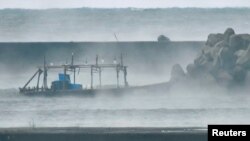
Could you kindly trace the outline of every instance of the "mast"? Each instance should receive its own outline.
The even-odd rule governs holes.
[[[99,56],[97,55],[96,55],[96,68],[98,65]]]
[[[124,75],[124,84],[126,88],[128,86],[127,77],[127,67],[125,65],[123,69]]]
[[[73,69],[74,78],[73,79],[74,85],[75,83],[75,73],[76,73],[75,69],[76,69],[74,65],[74,53],[72,52],[71,65],[71,66]]]
[[[114,36],[117,42],[119,41],[117,37],[116,33],[114,33]]]
[[[44,72],[39,68],[38,78],[37,83],[37,88],[36,86],[37,90],[38,92],[39,90],[39,86],[41,73]]]
[[[100,89],[102,87],[101,76],[101,70],[102,72],[101,67],[99,67],[99,81]]]
[[[44,55],[44,67],[43,65],[44,69],[43,67],[44,73],[43,77],[44,75],[43,79],[43,82],[44,90],[47,90],[48,89],[47,82],[47,71],[46,62],[46,58]]]
[[[66,86],[66,70],[67,72],[66,68],[67,68],[65,64],[64,69],[64,76],[63,85],[63,89],[66,90],[67,89]]]
[[[93,65],[91,65],[91,89],[93,89]]]
[[[116,69],[117,79],[117,88],[119,88],[119,69],[117,65]]]
[[[121,63],[122,68],[123,66],[123,56],[122,52],[120,57]]]

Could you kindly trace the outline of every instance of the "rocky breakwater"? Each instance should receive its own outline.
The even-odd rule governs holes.
[[[188,81],[197,82],[200,84],[214,84],[228,87],[242,85],[249,85],[250,79],[250,34],[235,34],[235,32],[232,28],[228,28],[224,33],[211,34],[209,35],[205,45],[201,50],[200,53],[193,63],[187,65],[186,73],[179,64],[174,65],[171,72],[171,78],[170,82],[174,83],[179,82],[186,82]]]

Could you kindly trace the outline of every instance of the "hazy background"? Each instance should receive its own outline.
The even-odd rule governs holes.
[[[183,40],[194,41],[205,41],[209,33],[223,32],[228,27],[234,28],[237,33],[250,33],[249,25],[250,17],[249,0],[212,0],[208,1],[188,0],[154,0],[105,0],[73,0],[69,1],[63,0],[8,0],[0,2],[0,42],[6,42],[0,44],[0,89],[0,127],[43,127],[54,126],[63,127],[67,126],[88,127],[181,127],[207,127],[207,124],[249,124],[249,101],[248,90],[230,90],[215,86],[201,87],[192,83],[176,85],[168,91],[143,91],[121,95],[99,95],[95,97],[76,97],[72,96],[58,97],[26,97],[18,94],[17,87],[21,87],[36,70],[36,66],[43,63],[42,59],[45,53],[49,62],[63,64],[70,61],[71,52],[75,52],[77,62],[83,62],[87,57],[90,63],[97,53],[108,62],[112,62],[113,58],[121,53],[127,53],[125,58],[128,69],[128,80],[130,84],[140,85],[164,82],[168,81],[172,64],[179,63],[184,67],[194,59],[202,46],[204,42],[200,42],[199,46],[194,46],[193,42],[182,42]],[[133,41],[156,41],[159,34],[164,34],[173,40],[178,42],[160,45],[156,42],[148,42],[138,45]],[[91,45],[78,44],[77,41],[115,41],[111,44],[102,44],[97,47],[95,43]],[[87,76],[79,75],[78,81],[86,85]],[[117,36],[119,41],[129,41],[126,46],[121,46],[114,37],[114,32]],[[114,80],[113,74],[109,73],[102,77],[108,81]],[[18,42],[51,42],[49,43],[22,44]],[[49,75],[50,80],[57,79],[54,71],[55,76]],[[59,44],[51,43],[60,40]],[[17,42],[14,46],[12,42]]]
[[[205,8],[210,7],[248,7],[250,6],[250,2],[247,0],[211,0],[207,1],[193,0],[153,0],[155,1],[149,0],[69,0],[21,0],[23,1],[17,0],[4,0],[0,2],[0,8],[24,8],[35,9],[56,8],[74,8],[85,7],[106,8],[124,8],[128,7],[147,8],[158,8],[179,7],[201,7]]]
[[[3,42],[13,41],[17,42],[20,41],[24,42],[37,41],[116,41],[114,34],[115,33],[119,41],[156,41],[158,36],[161,34],[168,36],[172,40],[179,41],[188,40],[205,41],[209,33],[223,32],[228,27],[233,27],[237,33],[245,33],[250,32],[249,24],[250,18],[250,9],[246,8],[234,8],[212,9],[186,8],[152,9],[135,9],[131,8],[119,9],[102,9],[80,8],[78,9],[58,9],[36,10],[12,9],[6,9],[0,10],[0,41]]]

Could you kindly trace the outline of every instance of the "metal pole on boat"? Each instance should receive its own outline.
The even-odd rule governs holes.
[[[71,59],[71,67],[73,68],[74,74],[74,84],[76,84],[76,69],[74,65],[74,52],[72,52]]]
[[[123,70],[124,74],[124,82],[126,88],[128,86],[127,77],[127,67],[125,65]]]
[[[117,78],[117,88],[119,88],[119,73],[118,64],[116,68]]]
[[[73,67],[74,63],[74,53],[72,52],[71,64]]]
[[[76,72],[74,67],[74,85],[75,83],[75,72]]]
[[[96,55],[96,68],[98,65],[99,56],[97,55]]]
[[[75,83],[75,72],[74,59],[74,53],[72,52],[71,67],[72,66],[73,67],[74,77],[74,85]]]
[[[44,73],[43,77],[44,75],[43,80],[43,86],[45,90],[48,88],[47,85],[47,71],[46,62],[46,58],[44,55]]]
[[[64,66],[64,78],[63,85],[63,89],[66,90],[66,66]]]
[[[121,52],[120,60],[121,58],[120,62],[121,60],[121,66],[123,66],[123,54]]]
[[[116,33],[114,33],[114,36],[117,42],[119,41],[116,35]]]
[[[23,87],[22,89],[24,90],[24,88],[25,90],[28,85],[34,78],[39,72],[41,70],[37,70],[35,73],[28,81]]]
[[[40,78],[42,71],[40,68],[39,71],[37,83],[37,88],[36,86],[37,90],[38,92],[39,90],[39,86]]]
[[[102,87],[101,76],[101,70],[102,72],[101,67],[99,67],[99,81],[100,89]]]
[[[93,65],[91,65],[91,89],[93,89]]]

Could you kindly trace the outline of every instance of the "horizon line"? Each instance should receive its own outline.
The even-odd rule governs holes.
[[[60,7],[56,8],[58,7],[52,8],[17,8],[19,7],[13,8],[15,7],[11,8],[0,8],[0,10],[55,10],[59,9],[57,10],[76,9],[108,9],[106,10],[111,9],[136,9],[140,10],[151,9],[250,9],[250,7],[243,7],[238,6],[234,7],[144,7],[146,8],[138,7],[66,7],[64,8]]]

